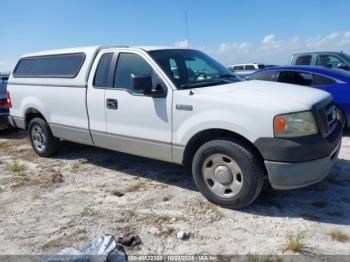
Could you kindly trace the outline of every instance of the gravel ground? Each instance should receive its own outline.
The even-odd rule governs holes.
[[[350,131],[344,137],[339,160],[329,176],[324,181],[304,189],[285,191],[275,191],[266,186],[257,201],[249,208],[239,211],[224,209],[207,202],[196,189],[191,178],[184,175],[182,167],[166,163],[66,142],[62,146],[59,154],[53,159],[41,159],[34,154],[24,132],[0,134],[0,254],[51,254],[65,247],[78,247],[82,244],[106,234],[110,234],[117,237],[129,234],[138,234],[142,241],[141,245],[127,249],[128,254],[219,254],[223,255],[242,254],[290,254],[294,252],[285,250],[288,236],[301,236],[300,246],[294,249],[299,253],[310,255],[317,254],[350,254],[350,242],[345,240],[350,234]],[[190,236],[186,241],[176,238],[179,231],[189,232]],[[331,233],[337,234],[336,240],[332,240]]]

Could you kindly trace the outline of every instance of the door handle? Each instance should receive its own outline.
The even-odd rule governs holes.
[[[114,109],[114,110],[118,109],[118,100],[116,99],[107,99],[106,101],[106,105],[108,109]]]

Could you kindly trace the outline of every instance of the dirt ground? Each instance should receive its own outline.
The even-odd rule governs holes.
[[[0,254],[52,254],[66,247],[76,247],[109,233],[117,237],[129,234],[138,234],[143,243],[136,247],[127,249],[128,254],[219,254],[223,255],[242,254],[285,254],[294,253],[288,248],[304,254],[350,254],[350,242],[346,239],[350,234],[350,133],[345,134],[339,160],[329,176],[323,181],[313,186],[303,189],[287,191],[275,191],[266,186],[256,202],[247,209],[239,211],[224,209],[207,202],[196,189],[191,178],[184,175],[182,167],[166,163],[66,142],[62,146],[59,154],[54,159],[45,159],[37,157],[32,150],[24,132],[16,132],[9,134],[0,134]],[[186,240],[179,240],[176,234],[180,231],[188,232],[191,236]],[[293,238],[299,246],[293,249]]]

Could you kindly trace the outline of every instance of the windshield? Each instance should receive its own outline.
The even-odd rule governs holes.
[[[158,64],[173,82],[179,90],[180,89],[197,88],[214,85],[226,84],[234,82],[241,81],[240,77],[236,75],[228,69],[202,52],[196,50],[184,49],[168,49],[166,50],[162,50],[148,51],[151,56]]]

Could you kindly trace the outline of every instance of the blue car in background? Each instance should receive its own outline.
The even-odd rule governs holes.
[[[337,109],[338,117],[342,122],[345,127],[350,127],[350,72],[336,69],[328,69],[323,67],[309,66],[286,66],[284,67],[274,67],[260,70],[246,77],[245,80],[256,80],[273,81],[307,86],[320,89],[328,92],[333,96]]]
[[[8,115],[9,117],[9,105],[7,99],[7,83],[9,76],[7,75],[1,75],[0,73],[0,130],[5,129],[7,129],[9,126]]]

